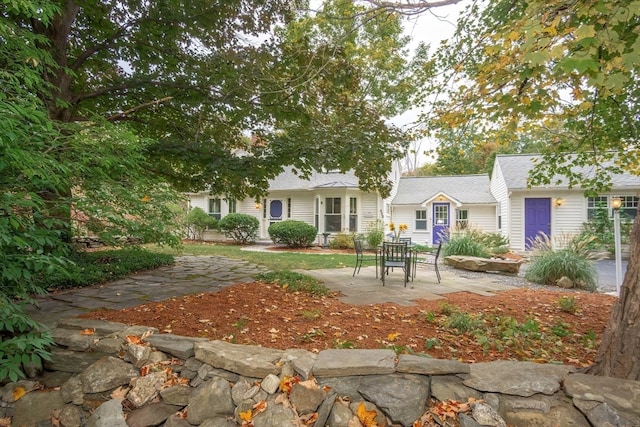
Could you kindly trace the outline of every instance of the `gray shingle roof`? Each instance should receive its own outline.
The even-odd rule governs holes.
[[[400,180],[398,191],[391,204],[398,205],[421,204],[435,197],[441,193],[463,204],[495,204],[497,200],[490,194],[490,181],[488,175],[484,174],[482,175],[444,176],[414,177],[402,177]]]
[[[524,189],[528,188],[527,181],[530,171],[534,168],[534,159],[540,161],[542,155],[532,154],[520,154],[516,155],[500,155],[496,156],[496,162],[500,167],[506,183],[509,189]],[[640,187],[640,177],[629,174],[611,174],[613,189],[627,187]],[[584,176],[589,177],[593,176],[595,167],[582,167],[574,170],[578,171]],[[560,188],[566,188],[566,179],[560,176],[556,176],[550,181],[554,183],[559,181],[564,184],[559,185]],[[602,164],[605,168],[607,163]]]
[[[316,172],[312,173],[308,179],[302,178],[293,173],[292,168],[288,168],[270,182],[270,191],[297,190],[305,190],[317,188],[358,188],[358,178],[351,172],[344,173],[334,172],[320,173]]]

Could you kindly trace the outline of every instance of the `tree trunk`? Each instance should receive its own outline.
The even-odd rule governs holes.
[[[634,380],[640,380],[640,359],[637,354],[640,347],[640,215],[637,215],[634,221],[631,233],[630,258],[625,276],[622,284],[618,301],[614,304],[609,322],[596,356],[595,365],[589,370],[590,374]]]

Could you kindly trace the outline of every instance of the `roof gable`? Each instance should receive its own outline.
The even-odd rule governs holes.
[[[497,200],[490,194],[490,183],[488,175],[483,174],[481,175],[441,176],[413,177],[401,177],[399,184],[398,191],[392,202],[393,205],[420,205],[431,201],[438,196],[442,195],[447,197],[462,204],[495,204]]]
[[[269,182],[269,191],[297,190],[309,190],[317,188],[359,188],[359,183],[358,179],[353,172],[342,173],[338,172],[325,172],[327,173],[312,172],[308,178],[303,178],[294,173],[292,168],[287,168],[280,174]]]

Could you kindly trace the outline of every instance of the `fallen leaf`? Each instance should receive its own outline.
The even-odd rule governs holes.
[[[10,427],[11,425],[11,418],[0,418],[0,427]]]
[[[26,390],[24,387],[18,386],[19,387],[15,387],[13,391],[13,397],[14,401],[18,401],[21,398],[26,394]]]
[[[124,400],[126,396],[129,391],[129,387],[124,386],[120,386],[111,393],[111,398],[116,399]]]
[[[370,411],[366,409],[364,402],[360,402],[357,410],[357,414],[358,418],[364,427],[377,427],[378,423],[374,420],[377,415],[377,412],[374,410]]]
[[[126,337],[126,341],[129,343],[134,344],[138,344],[138,345],[142,343],[142,341],[141,337],[133,335],[127,335]]]
[[[95,329],[93,328],[85,328],[79,333],[82,335],[91,335],[95,334]]]
[[[394,333],[390,333],[387,335],[387,339],[390,341],[395,341],[400,335],[401,334],[396,332]]]
[[[253,411],[250,409],[248,410],[243,412],[239,412],[239,416],[241,420],[247,422],[251,422],[252,418]]]
[[[253,416],[265,411],[267,408],[267,402],[266,400],[262,400],[262,401],[256,403],[253,407]]]

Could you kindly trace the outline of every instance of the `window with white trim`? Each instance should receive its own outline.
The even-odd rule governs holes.
[[[606,196],[594,196],[587,198],[587,219],[590,220],[595,217],[596,213],[599,209],[604,209],[609,210],[608,197]]]
[[[415,213],[415,230],[427,230],[427,211],[425,210],[416,210]]]
[[[208,200],[208,215],[218,220],[222,219],[221,218],[221,199],[219,198],[212,198]]]
[[[456,229],[460,230],[464,230],[468,228],[469,224],[468,215],[468,210],[462,210],[458,209],[457,211],[456,209]]]
[[[352,232],[357,232],[357,224],[358,220],[357,209],[357,198],[355,197],[351,197],[350,200],[349,224],[349,231]]]
[[[228,209],[229,213],[236,213],[237,211],[237,201],[234,199],[229,199],[227,203],[228,203]]]
[[[340,232],[342,228],[341,221],[342,217],[341,206],[341,198],[337,197],[336,198],[330,197],[325,198],[325,232]]]

